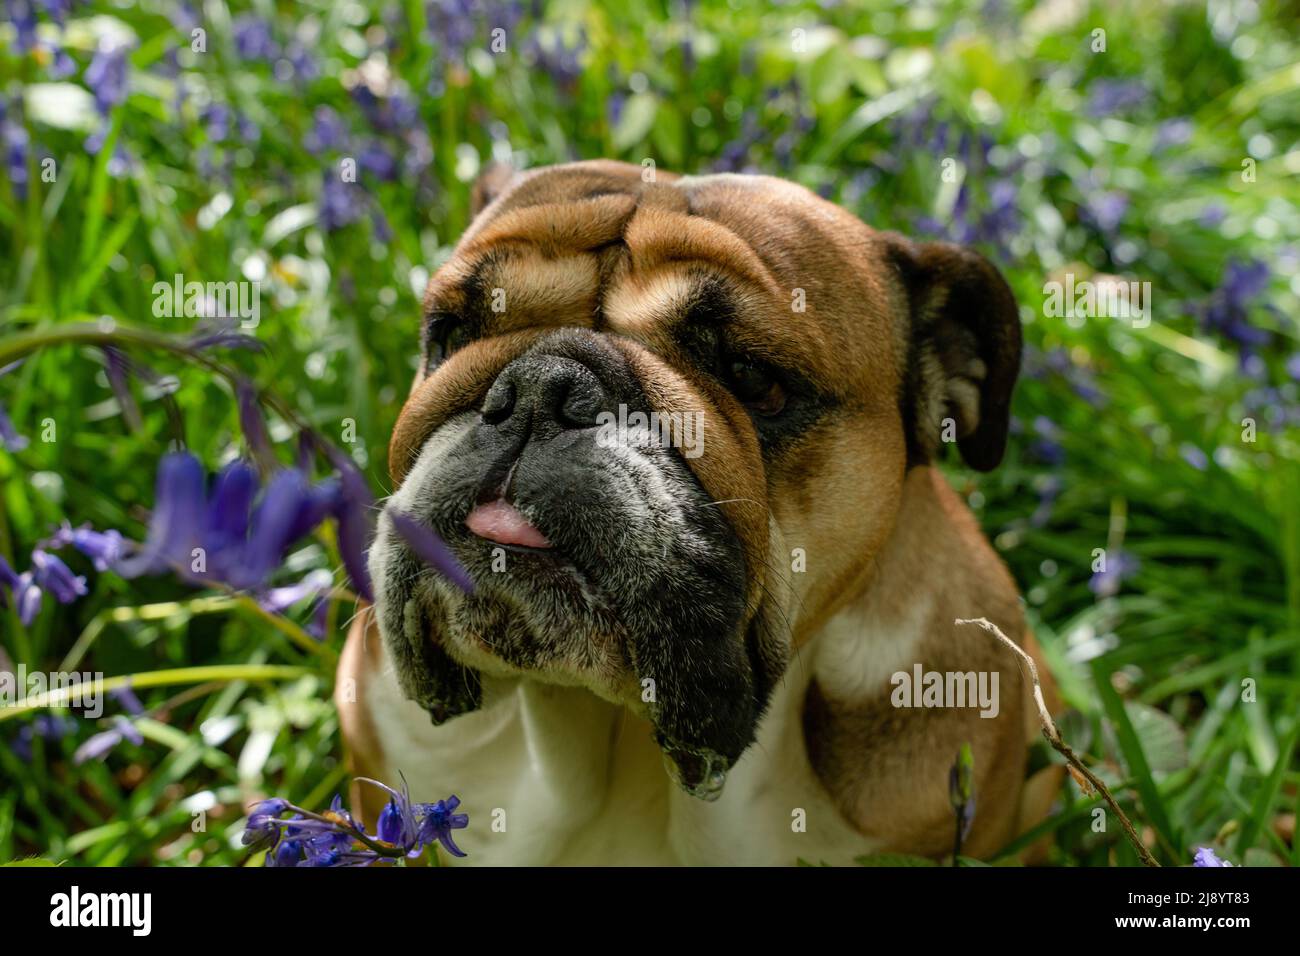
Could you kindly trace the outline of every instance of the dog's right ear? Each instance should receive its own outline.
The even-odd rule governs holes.
[[[493,160],[480,172],[473,185],[471,192],[471,216],[476,216],[494,200],[507,191],[515,184],[520,175],[519,171],[508,163]]]

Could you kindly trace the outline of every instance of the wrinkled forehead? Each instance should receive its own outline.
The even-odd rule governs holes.
[[[879,346],[894,342],[899,293],[874,233],[856,218],[795,184],[763,176],[719,175],[686,178],[660,172],[648,178],[638,166],[604,161],[543,169],[525,176],[472,223],[449,260],[432,279],[425,297],[426,322],[446,314],[474,322],[478,334],[502,334],[528,327],[576,325],[642,337],[689,319],[725,323],[739,343],[794,363],[825,387],[843,386],[852,376],[846,354],[871,339]]]

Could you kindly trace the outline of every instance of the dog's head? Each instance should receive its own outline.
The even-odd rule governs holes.
[[[518,174],[493,168],[474,187],[475,219],[426,292],[421,369],[390,441],[390,470],[397,489],[387,505],[428,524],[456,553],[475,584],[468,594],[423,566],[383,514],[371,559],[380,625],[405,691],[440,721],[479,706],[483,673],[576,684],[647,714],[682,786],[700,796],[716,796],[726,770],[746,747],[792,649],[866,582],[873,559],[894,525],[905,472],[953,440],[972,467],[991,469],[1003,453],[1021,340],[1013,296],[994,268],[977,255],[943,243],[918,245],[868,226],[799,186],[763,176],[644,177],[642,167],[591,161]]]

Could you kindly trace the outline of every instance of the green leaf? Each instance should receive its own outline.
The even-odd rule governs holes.
[[[644,141],[654,124],[659,108],[659,99],[654,93],[644,92],[631,95],[624,105],[622,114],[612,136],[613,145],[616,151],[622,153]]]
[[[39,857],[32,857],[30,858],[16,860],[4,863],[0,863],[0,867],[10,868],[11,867],[19,868],[24,867],[57,867],[62,864]]]
[[[1126,701],[1125,709],[1137,737],[1142,743],[1152,773],[1171,773],[1184,768],[1188,765],[1186,734],[1176,720],[1166,713],[1154,707],[1135,701]]]
[[[1093,660],[1092,665],[1094,683],[1106,713],[1113,726],[1128,769],[1141,798],[1143,807],[1150,822],[1172,847],[1178,849],[1179,842],[1163,802],[1141,743],[1122,701],[1110,681],[1111,672],[1101,660]]]
[[[1284,774],[1294,756],[1297,745],[1300,741],[1300,719],[1297,719],[1281,747],[1268,777],[1256,795],[1256,799],[1249,816],[1243,825],[1236,844],[1238,854],[1244,855],[1245,851],[1254,845],[1261,830],[1266,824],[1280,793]]]

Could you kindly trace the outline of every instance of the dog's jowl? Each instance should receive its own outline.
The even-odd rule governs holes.
[[[953,849],[947,770],[964,743],[972,746],[979,806],[962,852],[988,856],[1044,814],[1058,778],[1054,767],[1026,781],[1027,742],[1035,736],[1026,683],[1010,650],[954,620],[984,616],[1035,654],[1009,575],[935,465],[950,443],[969,466],[988,471],[1001,461],[1021,346],[1016,303],[998,271],[974,252],[877,231],[798,186],[762,176],[641,177],[641,167],[592,161],[519,174],[493,167],[475,187],[476,217],[427,290],[419,372],[389,443],[393,486],[370,557],[377,603],[353,625],[341,667],[339,707],[354,772],[387,780],[403,775],[419,800],[451,788],[494,825],[465,831],[467,863],[840,863],[886,849],[940,857]],[[474,587],[467,592],[425,566],[393,527],[396,510],[436,531],[463,564]],[[968,674],[973,699],[897,707],[893,674]]]

